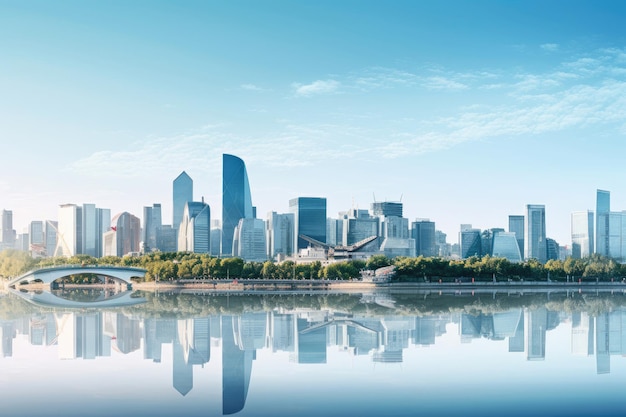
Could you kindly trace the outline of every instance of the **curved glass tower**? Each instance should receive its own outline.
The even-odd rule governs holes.
[[[178,251],[187,251],[197,253],[210,253],[210,207],[203,201],[201,202],[187,202],[185,206],[178,236]]]
[[[233,238],[235,229],[241,218],[254,218],[249,183],[246,168],[243,160],[233,155],[223,154],[223,173],[222,196],[222,229],[221,252],[222,256],[233,256]]]

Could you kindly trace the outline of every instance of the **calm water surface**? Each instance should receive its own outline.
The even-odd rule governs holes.
[[[85,294],[63,296],[86,301],[84,307],[42,307],[11,293],[0,294],[0,413],[4,416],[352,416],[553,416],[624,415],[626,411],[626,297],[623,293],[570,291],[545,293],[409,292],[295,294],[133,293],[138,305],[90,308]]]

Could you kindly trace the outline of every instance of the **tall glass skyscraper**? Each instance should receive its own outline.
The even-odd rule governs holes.
[[[306,249],[309,245],[305,239],[300,238],[300,235],[305,235],[321,242],[326,243],[326,211],[327,203],[326,198],[308,197],[300,197],[289,200],[290,213],[294,213],[294,254],[298,253],[301,249]]]
[[[575,212],[571,214],[571,227],[572,249],[572,257],[578,259],[587,257],[594,253],[594,212],[589,210],[585,211]]]
[[[147,206],[143,208],[143,218],[144,224],[142,230],[143,251],[147,253],[158,249],[163,250],[159,246],[159,241],[162,224],[162,217],[161,204],[156,203],[151,207]]]
[[[178,251],[187,251],[197,253],[210,253],[210,207],[203,201],[201,202],[187,202],[183,213],[183,217],[180,226],[178,238]]]
[[[520,253],[523,258],[525,247],[524,240],[525,228],[524,226],[525,222],[524,215],[509,215],[509,224],[508,231],[515,234]]]
[[[222,207],[222,231],[221,256],[233,256],[233,239],[235,229],[241,218],[254,218],[254,212],[252,204],[249,183],[246,168],[243,160],[233,155],[223,154],[223,161]]]
[[[184,170],[173,182],[173,210],[172,227],[177,230],[179,227],[182,220],[184,208],[187,202],[193,201],[193,181]]]
[[[525,231],[525,258],[529,259],[533,258],[544,264],[547,260],[546,224],[545,222],[545,205],[534,205],[530,204],[526,206]]]
[[[610,236],[610,192],[603,190],[597,190],[596,209],[596,253],[606,256],[610,256],[610,242],[609,244]]]

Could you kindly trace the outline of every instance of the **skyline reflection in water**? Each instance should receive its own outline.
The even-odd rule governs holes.
[[[590,415],[622,415],[625,410],[620,393],[626,372],[626,297],[621,293],[571,293],[411,293],[244,295],[142,293],[148,302],[137,306],[111,309],[41,309],[8,294],[0,298],[1,378],[4,415],[187,415],[418,415]]]

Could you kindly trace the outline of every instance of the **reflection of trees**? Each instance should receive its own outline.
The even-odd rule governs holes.
[[[165,318],[189,318],[223,314],[237,315],[245,312],[304,310],[328,310],[363,316],[381,317],[389,314],[422,316],[455,312],[461,312],[471,314],[489,314],[506,311],[516,308],[527,308],[531,309],[546,308],[551,311],[586,312],[593,317],[626,305],[626,295],[622,293],[599,292],[589,293],[568,292],[504,293],[491,292],[468,294],[429,292],[382,293],[385,303],[376,304],[377,293],[370,293],[366,295],[355,293],[286,294],[282,293],[270,294],[236,293],[231,294],[207,292],[189,293],[136,291],[134,295],[146,298],[146,303],[127,307],[111,308],[138,317]],[[0,296],[0,319],[10,319],[46,310],[36,306],[12,294]],[[89,301],[98,294],[96,290],[82,289],[73,294],[73,298]]]

